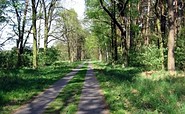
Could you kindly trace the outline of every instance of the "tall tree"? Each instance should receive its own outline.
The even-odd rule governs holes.
[[[160,46],[158,46],[160,50],[160,53],[162,61],[161,66],[162,70],[164,70],[164,45],[163,47],[164,43],[163,45],[164,29],[166,27],[163,27],[163,21],[164,23],[163,19],[164,20],[163,16],[164,14],[164,10],[163,3],[158,0],[156,0],[155,5],[155,10],[156,22],[158,37],[159,44],[158,45]]]
[[[104,10],[110,17],[115,24],[118,28],[120,31],[121,40],[121,44],[123,49],[122,48],[123,52],[122,57],[123,57],[126,59],[124,60],[125,66],[128,66],[128,51],[126,35],[126,27],[122,27],[126,25],[125,11],[127,6],[129,2],[129,0],[127,0],[124,2],[120,0],[118,0],[117,6],[118,6],[117,8],[119,12],[119,14],[121,18],[122,21],[120,23],[118,18],[117,20],[114,15],[108,10],[104,4],[104,0],[99,0],[100,2],[100,4]]]
[[[150,19],[150,14],[151,4],[151,0],[147,0],[147,15],[146,26],[145,30],[146,28],[145,32],[146,32],[145,40],[145,44],[148,45],[149,45],[149,34],[150,30],[149,32],[150,28],[149,26],[150,22],[149,23]]]
[[[174,71],[175,69],[175,60],[174,56],[175,42],[175,24],[176,18],[174,14],[174,1],[172,0],[168,0],[168,15],[169,27],[168,42],[168,70],[170,71]]]
[[[82,58],[83,50],[84,40],[85,34],[84,36],[84,31],[82,27],[80,22],[77,17],[77,14],[74,9],[71,9],[67,10],[60,10],[59,13],[59,18],[56,19],[56,25],[54,26],[54,30],[52,35],[49,36],[51,36],[58,40],[58,41],[62,41],[62,42],[67,44],[68,57],[70,61],[81,60]]]
[[[33,32],[33,68],[37,68],[37,63],[38,65],[37,60],[37,31],[36,28],[37,30],[36,25],[36,19],[37,21],[36,17],[37,18],[36,14],[37,10],[36,8],[36,4],[35,0],[31,0],[32,4],[32,18]]]
[[[103,12],[106,12],[101,8],[101,6],[99,5],[99,1],[98,0],[95,0],[95,1],[89,1],[89,0],[86,0],[86,6],[87,6],[87,9],[86,9],[86,15],[87,15],[86,20],[87,21],[92,24],[91,25],[89,30],[91,31],[91,35],[92,35],[92,37],[88,37],[87,39],[86,46],[88,50],[89,48],[93,48],[93,50],[89,50],[90,52],[94,53],[91,55],[91,53],[89,53],[89,56],[93,58],[97,58],[97,59],[99,58],[99,60],[105,60],[108,61],[108,60],[115,61],[116,62],[118,60],[118,44],[117,43],[118,42],[118,38],[117,38],[117,31],[116,31],[116,26],[111,19],[110,16]],[[111,5],[109,9],[113,15],[117,13],[113,11],[116,10],[116,4],[113,4],[113,3]],[[93,47],[91,46],[94,41],[94,44]],[[90,40],[90,42],[88,42],[87,40]],[[94,54],[96,52],[98,55]],[[90,40],[92,38],[93,40]],[[98,43],[95,43],[95,42],[98,42]]]
[[[16,0],[11,0],[11,1],[13,5],[14,10],[15,10],[17,21],[17,26],[18,32],[16,32],[16,34],[18,37],[17,41],[18,57],[17,65],[18,67],[22,65],[22,56],[24,48],[24,36],[25,32],[26,20],[28,9],[29,4],[29,0],[25,0],[25,8],[23,10],[23,15],[21,14],[22,10],[21,12],[22,9],[20,9],[20,3]]]
[[[51,24],[53,20],[53,13],[55,9],[57,0],[51,0],[49,3],[44,0],[42,0],[43,7],[44,17],[44,51],[46,54],[46,51],[48,43],[49,32],[51,28]],[[48,4],[49,5],[46,4],[47,2]]]

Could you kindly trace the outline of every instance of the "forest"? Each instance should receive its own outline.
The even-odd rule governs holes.
[[[181,114],[185,113],[185,0],[84,0],[85,6],[84,18],[80,19],[74,8],[68,9],[64,7],[68,0],[0,0],[0,113],[7,114],[16,112],[16,109],[32,100],[43,91],[52,85],[53,83],[62,78],[74,68],[81,64],[85,65],[81,69],[60,92],[58,96],[50,104],[43,113],[66,114],[68,113],[73,114],[77,112],[81,93],[86,74],[89,70],[88,62],[93,63],[93,69],[105,99],[110,114],[116,114],[139,113],[143,114],[148,113],[156,114],[161,113]]]

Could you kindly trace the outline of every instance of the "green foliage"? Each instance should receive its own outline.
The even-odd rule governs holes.
[[[10,114],[11,111],[15,109],[21,105],[25,104],[27,102],[39,93],[41,92],[50,85],[61,78],[73,68],[77,66],[80,63],[70,63],[70,64],[67,62],[58,62],[58,63],[51,66],[47,66],[41,67],[36,70],[28,68],[12,69],[9,70],[5,69],[6,70],[0,70],[0,113],[3,114]]]
[[[108,59],[107,56],[108,56],[106,52],[108,52],[109,49],[110,51],[110,43],[111,37],[110,39],[111,33],[111,20],[109,16],[105,13],[103,9],[102,10],[99,4],[99,1],[95,0],[90,0],[92,1],[86,0],[86,7],[87,5],[86,14],[87,15],[86,19],[91,20],[88,22],[92,23],[90,27],[91,32],[91,36],[89,38],[85,38],[87,39],[86,46],[89,50],[89,54],[91,58],[92,59],[97,60],[100,52],[101,52],[102,56],[101,54],[103,60],[107,60]],[[93,53],[90,52],[94,51],[93,52]]]
[[[54,48],[56,47],[50,47],[52,48],[48,48],[45,55],[42,49],[41,51],[38,55],[39,61],[38,60],[39,64],[39,65],[43,66],[44,65],[50,65],[54,63],[59,60],[59,53],[58,49]]]
[[[175,51],[175,55],[176,65],[177,69],[182,70],[184,70],[185,72],[185,39],[184,41],[185,36],[184,31],[185,31],[185,27],[181,29],[179,36],[177,39]]]
[[[1,51],[0,54],[0,68],[15,68],[17,63],[17,54],[16,50],[13,50],[9,51]]]
[[[91,36],[89,35],[90,36],[86,37],[85,47],[87,51],[86,59],[87,57],[89,59],[90,58],[94,60],[97,60],[98,58],[98,50],[97,52],[98,48],[98,42],[96,37],[92,35]]]
[[[145,77],[140,74],[142,74],[139,69],[133,68],[124,68],[124,69],[119,66],[113,67],[115,66],[108,66],[105,64],[96,63],[96,74],[97,78],[99,81],[102,89],[105,96],[106,101],[109,107],[110,111],[111,114],[122,114],[126,113],[137,114],[149,114],[154,113],[159,114],[157,113],[172,114],[180,114],[184,113],[185,105],[185,77],[184,73],[181,77],[169,77],[168,73],[158,72],[160,73],[156,74],[149,75]],[[159,76],[165,77],[163,78],[159,78]]]
[[[17,50],[15,49],[13,49],[9,51],[0,51],[0,68],[4,68],[9,69],[16,68],[17,64],[17,58],[18,60],[17,54]],[[39,65],[42,66],[46,65],[50,65],[54,63],[59,60],[59,53],[57,49],[53,47],[52,48],[48,48],[47,52],[46,53],[46,57],[45,55],[42,51],[38,54],[39,58]],[[20,56],[22,56],[22,67],[32,67],[32,51],[28,49],[24,49],[24,53]]]
[[[149,46],[142,46],[141,49],[133,50],[131,50],[129,56],[130,58],[129,63],[130,61],[130,66],[139,67],[144,69],[145,70],[161,70],[162,59],[160,53],[160,51],[157,46],[153,45]]]
[[[15,49],[11,49],[13,50],[5,51],[1,51],[0,54],[0,68],[4,68],[9,69],[16,68],[18,56],[17,55],[17,50]],[[21,55],[22,57],[22,67],[31,67],[32,63],[31,60],[32,62],[32,55],[30,50],[25,49],[23,54]]]
[[[7,7],[8,1],[6,0],[0,0],[0,23],[5,21],[6,19],[6,18],[3,14],[3,10]]]

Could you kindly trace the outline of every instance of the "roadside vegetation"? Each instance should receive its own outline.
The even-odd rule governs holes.
[[[142,70],[133,67],[131,68],[124,68],[123,69],[121,65],[109,65],[102,63],[95,63],[95,70],[97,78],[99,81],[102,89],[105,96],[106,101],[109,107],[111,114],[122,114],[127,113],[142,114],[151,113],[158,114],[156,113],[173,114],[181,114],[185,113],[185,73],[181,72],[177,72],[177,74],[173,76],[170,76],[169,72],[162,71],[150,72],[142,72]]]
[[[185,0],[84,0],[85,4],[84,20],[79,19],[77,12],[73,9],[64,8],[69,1],[65,0],[52,0],[45,2],[47,0],[0,0],[0,114],[9,114],[11,111],[28,102],[50,85],[61,78],[79,63],[76,61],[89,60],[98,60],[106,63],[95,63],[95,72],[103,90],[111,113],[115,114],[132,113],[137,114],[148,113],[181,114],[185,113],[185,31]],[[45,113],[74,113],[77,109],[77,104],[80,94],[85,71],[85,67],[66,87],[55,101],[51,104]],[[59,61],[69,61],[67,62],[57,62]]]
[[[56,81],[65,76],[65,74],[69,72],[80,63],[78,62],[71,63],[65,62],[56,62],[55,64],[48,66],[44,66],[37,69],[37,70],[30,68],[11,69],[1,69],[0,72],[0,113],[3,114],[8,114],[13,110],[19,107],[19,106],[28,102],[31,100],[41,92],[45,89],[47,88]]]
[[[80,98],[81,92],[82,92],[82,88],[84,84],[85,77],[87,68],[87,65],[84,65],[84,66],[73,78],[64,88],[60,93],[56,99],[52,102],[49,105],[46,109],[44,113],[47,114],[75,114],[77,111]]]

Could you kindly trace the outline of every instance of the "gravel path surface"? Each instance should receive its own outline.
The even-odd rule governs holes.
[[[88,69],[87,71],[85,80],[84,85],[82,92],[81,99],[80,97],[80,102],[78,107],[78,111],[77,114],[107,114],[110,112],[107,109],[107,107],[105,103],[103,95],[101,94],[99,85],[94,73],[93,68],[92,70],[92,66],[93,65],[89,64]]]
[[[49,88],[46,90],[41,94],[36,97],[36,99],[29,103],[23,106],[17,110],[14,114],[39,114],[43,113],[44,110],[50,102],[51,102],[57,97],[59,93],[65,86],[75,75],[80,69],[83,65],[82,63],[81,65],[80,65],[75,69],[74,69],[64,77],[55,83]]]

